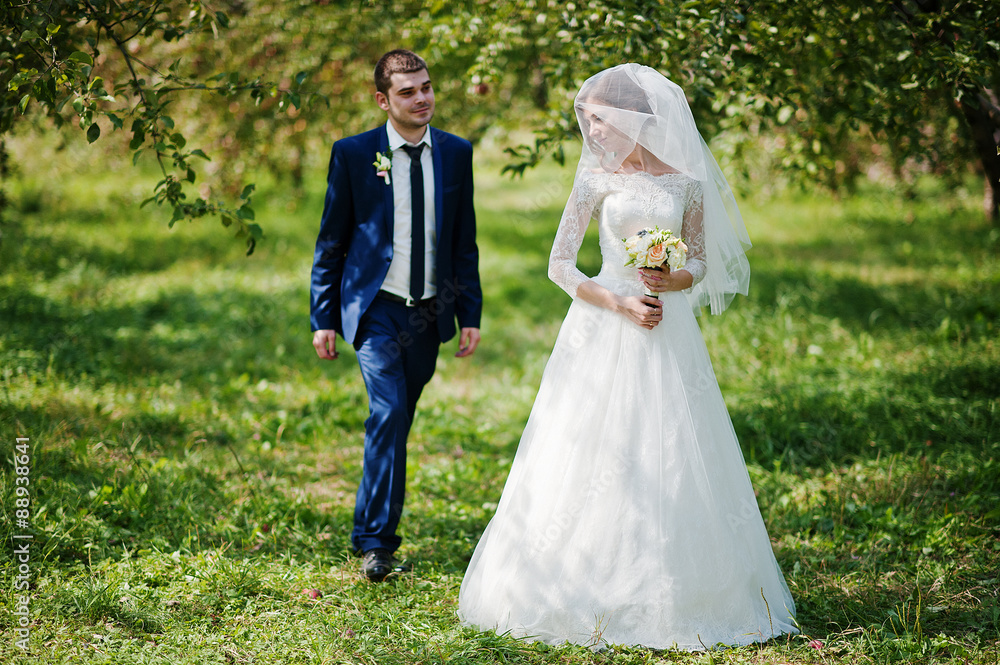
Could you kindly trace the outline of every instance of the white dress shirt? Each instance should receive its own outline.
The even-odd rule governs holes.
[[[391,176],[394,204],[393,255],[382,289],[400,297],[408,298],[410,291],[411,226],[412,220],[410,176],[410,156],[401,147],[408,144],[388,120],[386,124],[389,146],[392,153],[392,165]],[[423,171],[425,250],[424,264],[425,272],[423,299],[436,296],[436,242],[435,187],[431,135],[430,129],[425,129],[424,137],[418,142],[426,144],[420,156]]]

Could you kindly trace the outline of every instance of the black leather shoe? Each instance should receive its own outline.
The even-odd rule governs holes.
[[[376,582],[381,581],[392,573],[401,573],[410,571],[410,567],[396,559],[389,550],[382,548],[375,548],[367,551],[363,554],[362,571],[369,580]]]

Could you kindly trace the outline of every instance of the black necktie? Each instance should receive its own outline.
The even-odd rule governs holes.
[[[414,302],[419,301],[423,295],[425,274],[424,265],[425,252],[424,233],[425,218],[424,205],[423,173],[421,161],[421,153],[425,144],[421,143],[415,146],[403,145],[403,149],[409,154],[410,161],[411,207],[412,214],[411,229],[410,287],[410,295]]]

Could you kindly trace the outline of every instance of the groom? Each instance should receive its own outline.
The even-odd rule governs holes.
[[[325,202],[311,276],[311,320],[313,344],[320,359],[337,359],[336,334],[354,347],[368,393],[370,414],[365,423],[363,474],[356,498],[352,544],[363,556],[362,572],[371,580],[380,581],[395,570],[403,569],[393,555],[402,540],[396,533],[404,501],[407,438],[421,391],[433,375],[440,345],[456,335],[456,318],[460,329],[458,357],[472,356],[479,342],[482,304],[473,202],[472,150],[470,142],[429,126],[435,108],[434,93],[425,61],[411,51],[395,50],[384,54],[375,67],[376,104],[388,114],[386,125],[336,142],[332,149]]]

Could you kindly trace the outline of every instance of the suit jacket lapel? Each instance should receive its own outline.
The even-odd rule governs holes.
[[[442,154],[445,142],[441,140],[441,134],[431,127],[433,148],[432,151],[434,174],[435,210],[435,222],[436,236],[439,240],[442,236],[443,204],[443,193],[444,189],[443,180],[443,159]]]
[[[391,246],[394,234],[394,192],[393,190],[394,184],[390,175],[390,181],[389,185],[385,185],[384,180],[379,178],[380,185],[383,191],[384,203],[383,201],[384,222],[387,235]],[[384,124],[378,134],[378,152],[384,155],[388,153],[389,148],[387,131]]]

